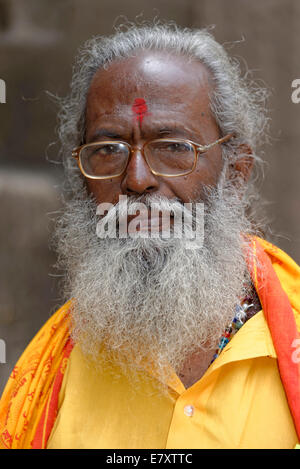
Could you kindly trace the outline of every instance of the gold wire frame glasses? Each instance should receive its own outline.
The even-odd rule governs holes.
[[[230,140],[235,135],[231,133],[207,145],[202,145],[186,139],[153,139],[145,142],[141,148],[134,147],[123,141],[111,141],[111,140],[89,143],[80,146],[72,150],[72,156],[77,159],[80,170],[85,177],[92,179],[100,180],[114,178],[118,177],[123,174],[126,169],[129,159],[132,153],[137,150],[141,151],[148,165],[150,170],[154,175],[166,177],[173,177],[184,176],[193,172],[196,166],[199,154],[206,152],[218,144],[224,143]]]

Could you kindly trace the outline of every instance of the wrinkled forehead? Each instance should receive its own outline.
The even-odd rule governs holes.
[[[143,98],[152,109],[158,111],[165,108],[179,108],[187,103],[192,103],[201,100],[203,105],[205,100],[208,105],[211,86],[210,74],[205,65],[198,61],[185,57],[162,52],[146,52],[138,52],[135,56],[113,62],[105,68],[99,69],[94,76],[89,89],[87,103],[87,114],[91,119],[96,111],[109,114],[128,112],[137,98]]]

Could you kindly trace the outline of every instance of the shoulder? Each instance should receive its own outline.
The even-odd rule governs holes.
[[[27,429],[35,427],[35,422],[38,421],[58,372],[60,368],[62,359],[66,353],[70,353],[72,346],[70,339],[70,312],[73,301],[69,301],[53,314],[28,345],[15,366],[9,378],[0,401],[0,446],[7,447],[26,447],[29,443],[31,436]]]
[[[267,255],[278,278],[282,288],[286,294],[293,310],[298,330],[300,330],[300,266],[286,253],[278,247],[265,240],[256,237],[256,241],[257,241]]]

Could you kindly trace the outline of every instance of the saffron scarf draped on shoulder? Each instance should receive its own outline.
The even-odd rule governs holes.
[[[69,356],[74,346],[70,338],[70,309],[72,304],[70,300],[51,317],[31,342],[17,363],[11,374],[0,402],[0,448],[45,448],[57,415],[59,393]],[[249,256],[248,264],[256,290],[259,296],[271,334],[278,359],[278,366],[297,433],[300,441],[300,362],[294,348],[300,345],[299,333],[300,327],[300,267],[286,254],[278,248],[260,238],[252,238],[249,243],[250,250],[255,256]]]
[[[0,402],[0,448],[20,449],[31,448],[45,448],[56,417],[59,392],[68,358],[73,347],[69,334],[70,319],[69,312],[71,302],[69,301],[52,316],[41,329],[28,346],[12,371]]]
[[[285,253],[267,241],[255,237],[250,243],[251,251],[254,255],[250,259],[248,265],[255,288],[259,297],[272,338],[273,343],[277,356],[280,375],[299,440],[300,440],[300,353],[298,357],[295,349],[300,347],[300,267]]]

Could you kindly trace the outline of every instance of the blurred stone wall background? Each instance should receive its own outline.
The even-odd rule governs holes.
[[[60,304],[55,268],[55,254],[49,250],[48,243],[52,228],[51,218],[60,205],[59,190],[62,177],[60,164],[56,164],[58,147],[55,134],[56,108],[44,91],[60,95],[67,94],[73,59],[78,47],[83,41],[96,34],[112,34],[115,22],[120,25],[123,14],[131,21],[141,14],[140,19],[150,20],[157,16],[162,20],[173,20],[182,26],[197,28],[215,24],[214,34],[221,43],[237,41],[235,45],[228,45],[230,54],[245,59],[249,69],[256,70],[256,77],[263,80],[273,93],[270,101],[273,144],[266,148],[266,177],[262,189],[263,194],[270,203],[267,211],[277,244],[300,262],[299,184],[300,166],[298,162],[300,138],[299,134],[300,106],[291,102],[291,82],[300,76],[299,52],[300,48],[300,0],[140,0],[7,0],[0,0],[0,78],[5,80],[7,88],[6,104],[0,104],[0,198],[1,216],[0,245],[0,338],[6,341],[6,364],[0,364],[0,392],[17,358],[29,341],[49,316]]]

